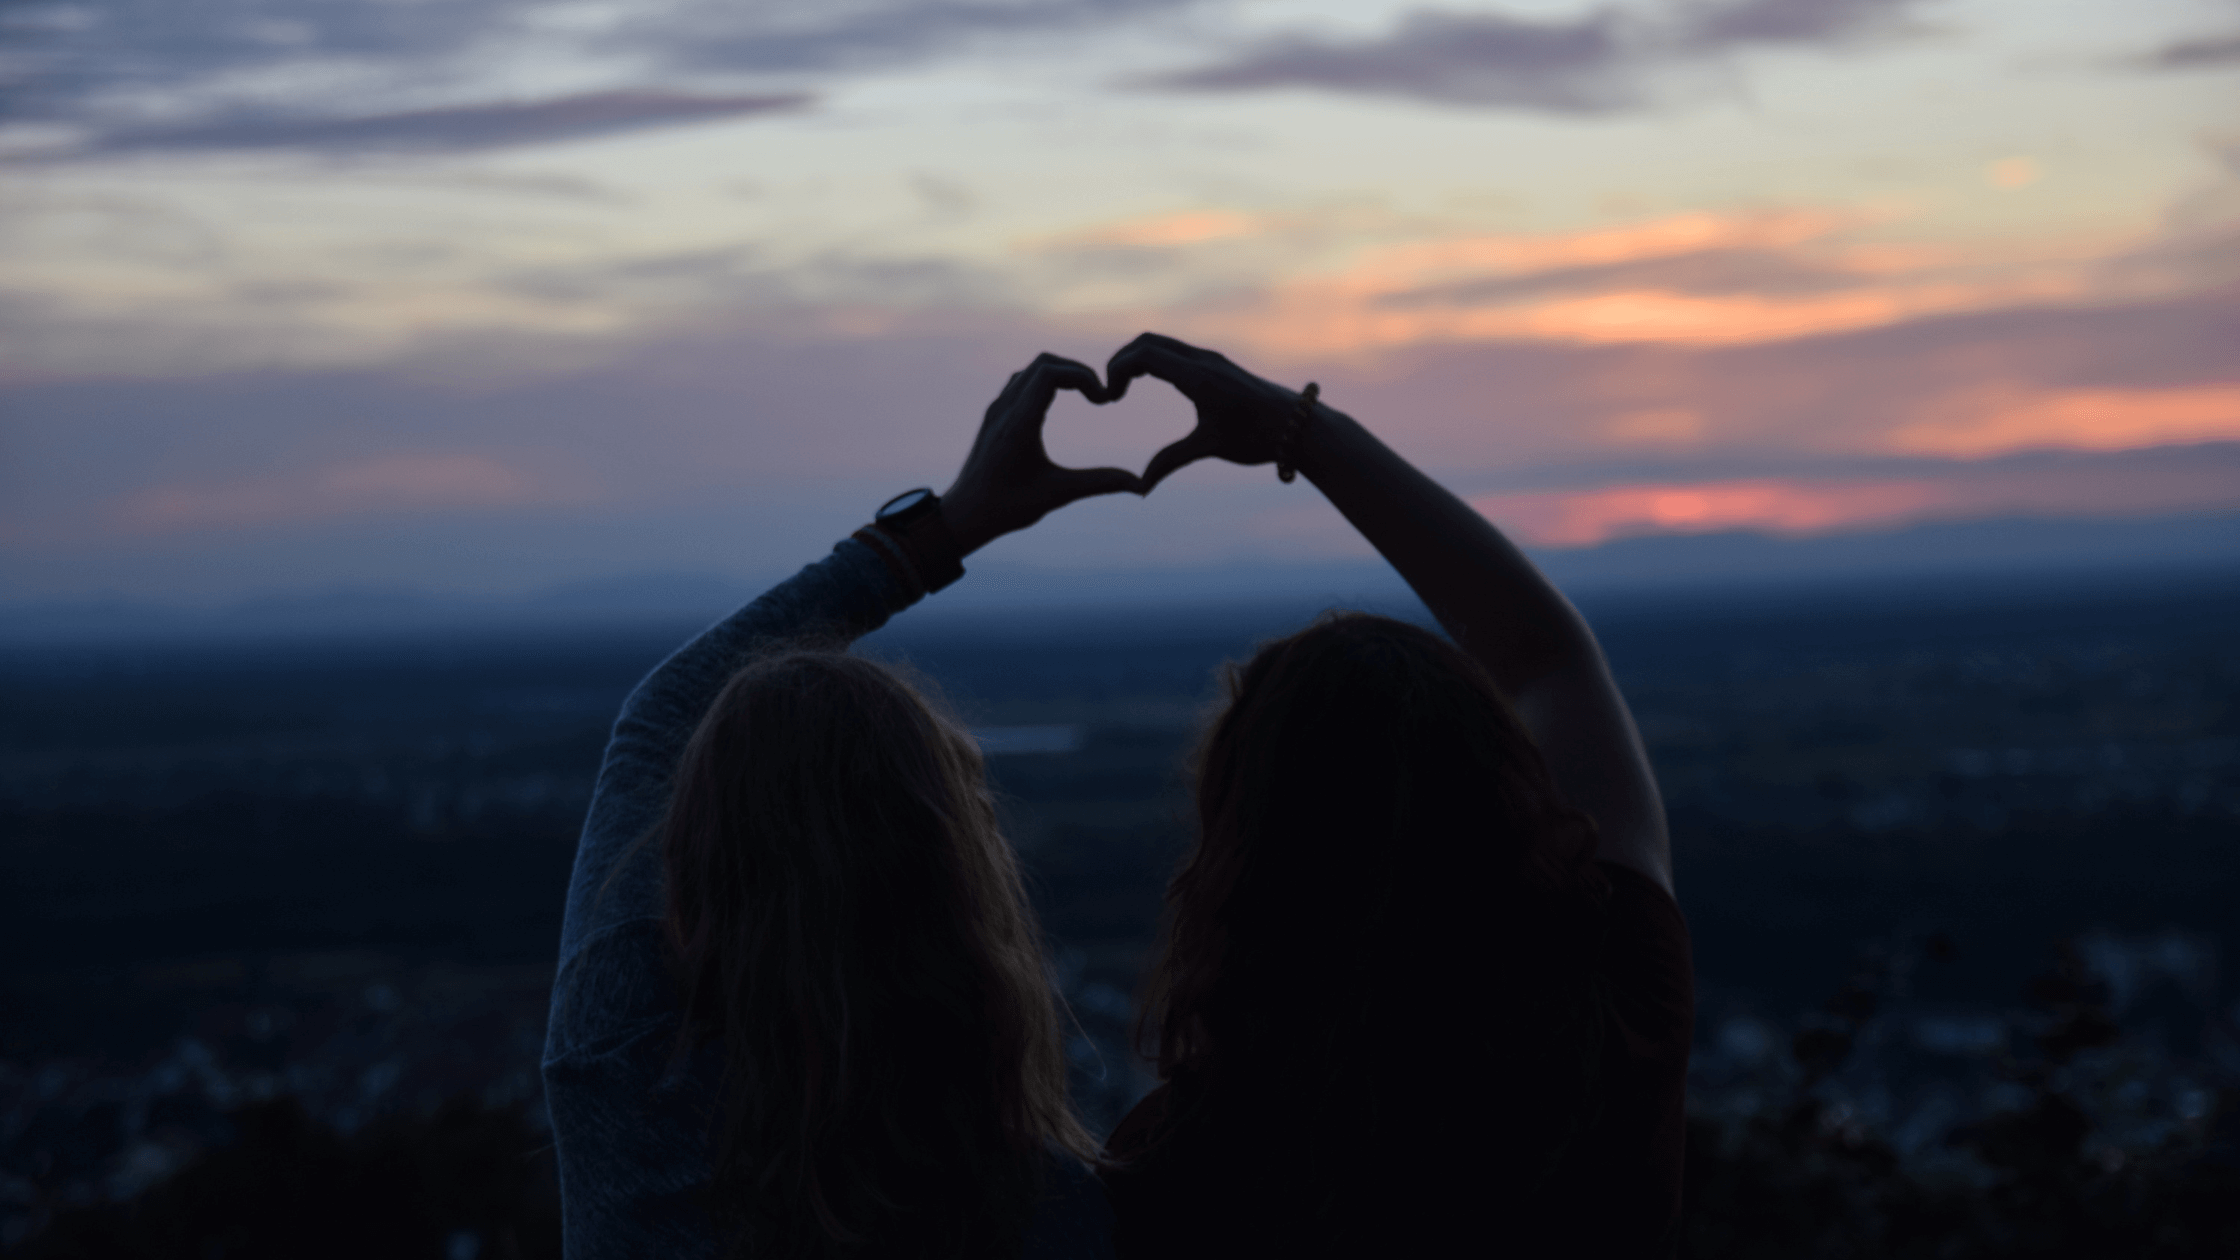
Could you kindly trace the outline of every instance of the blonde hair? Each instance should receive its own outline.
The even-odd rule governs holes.
[[[755,661],[732,679],[700,725],[681,761],[662,834],[670,923],[690,1044],[720,1043],[725,1067],[725,1121],[712,1206],[731,1232],[734,1255],[1015,1255],[1050,1146],[1092,1159],[1096,1146],[1069,1104],[1058,1000],[1045,967],[1042,940],[1010,845],[1001,834],[977,745],[891,670],[842,652],[790,651]]]

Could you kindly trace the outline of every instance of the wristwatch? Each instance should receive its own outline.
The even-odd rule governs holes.
[[[963,575],[961,551],[940,512],[941,499],[929,488],[920,487],[895,496],[878,510],[871,525],[857,531],[854,537],[872,547],[908,589],[918,596],[943,589]]]

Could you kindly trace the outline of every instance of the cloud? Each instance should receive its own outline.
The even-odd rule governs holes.
[[[2113,450],[2215,440],[2236,434],[2233,389],[2240,384],[2228,348],[2240,331],[2240,289],[2227,288],[2130,302],[2021,304],[1898,322],[1845,335],[1729,347],[1698,355],[1644,354],[1634,369],[1612,372],[1605,386],[1631,409],[1687,405],[1709,420],[1702,450],[1790,449],[1874,455],[1927,455],[1968,461],[2023,450]]]
[[[302,149],[327,153],[381,151],[455,151],[561,142],[658,127],[800,110],[813,100],[806,92],[724,96],[644,90],[595,93],[528,102],[507,102],[350,117],[320,118],[239,117],[173,128],[110,133],[93,144],[94,151]]]
[[[2151,70],[2178,71],[2220,68],[2240,64],[2240,33],[2228,33],[2170,43],[2139,59],[2138,64]]]
[[[753,112],[749,100],[793,95],[814,88],[811,77],[920,60],[990,35],[1086,30],[1196,2],[1192,0],[648,0],[634,5],[589,5],[566,0],[205,0],[188,6],[156,0],[78,0],[0,8],[0,40],[8,50],[0,72],[0,117],[14,124],[64,124],[94,133],[87,150],[331,145],[443,149],[529,142],[716,115],[691,111],[692,99],[724,113]],[[474,85],[528,74],[545,81],[557,66],[572,76],[578,93],[535,104],[405,110],[403,104],[476,96]],[[673,93],[602,90],[645,77],[650,69],[681,88]],[[580,131],[574,117],[601,104],[609,111]],[[307,106],[333,113],[329,122],[307,118]]]
[[[1471,505],[1533,546],[1590,547],[1618,539],[1656,535],[1746,532],[1798,537],[1903,527],[1928,521],[2009,517],[2070,518],[2151,516],[2181,512],[2229,512],[2240,507],[2240,445],[2209,445],[2176,452],[2185,462],[2162,457],[2051,461],[2022,459],[1995,466],[1929,466],[1905,478],[1742,478],[1636,483],[1476,496]]]
[[[2116,450],[2157,445],[2240,439],[2240,384],[2167,389],[2081,389],[2026,393],[2009,387],[1962,393],[1931,415],[1902,426],[1891,435],[1891,446],[1898,451],[1970,459],[2024,449]]]
[[[421,454],[381,457],[332,466],[304,474],[222,482],[163,484],[132,494],[118,506],[117,518],[130,532],[153,533],[276,525],[341,517],[512,507],[551,498],[529,477],[500,460],[472,454]]]
[[[363,576],[386,564],[437,566],[460,583],[517,579],[521,565],[557,577],[677,562],[682,546],[712,566],[781,567],[822,551],[886,493],[953,470],[992,391],[1037,349],[1098,361],[1133,332],[1031,315],[951,311],[935,328],[863,339],[826,330],[807,308],[784,327],[715,312],[627,348],[607,345],[535,371],[491,372],[473,349],[370,369],[23,384],[7,395],[12,461],[0,461],[0,566],[41,590],[99,582],[89,574],[149,573],[237,549],[314,557],[257,572]],[[2240,506],[2240,443],[1984,455],[1907,454],[1892,437],[1914,423],[1959,416],[1990,382],[2014,408],[2061,416],[2051,399],[2116,395],[2129,407],[2190,391],[2240,387],[2230,368],[2240,293],[2110,308],[1992,310],[1811,339],[1722,347],[1522,341],[1404,346],[1363,360],[1271,361],[1233,342],[1209,342],[1277,381],[1321,380],[1326,395],[1437,477],[1537,542],[1732,530],[1812,535],[2001,516],[2146,516]],[[1283,555],[1343,554],[1352,536],[1337,516],[1259,469],[1206,466],[1164,489],[1148,514],[1130,499],[1072,508],[1004,551],[1054,566],[1203,561],[1264,545],[1243,526],[1268,511],[1305,514],[1264,546]],[[1061,458],[1134,464],[1183,430],[1189,411],[1172,392],[1152,386],[1115,410],[1069,400],[1053,415],[1051,449]],[[2191,441],[2179,427],[2132,433],[2137,442]],[[2026,430],[2020,448],[2052,445]]]
[[[1524,339],[1608,344],[1739,345],[1862,330],[1944,313],[2087,297],[2098,260],[2074,246],[2034,256],[2016,246],[2005,257],[1851,242],[1848,234],[1871,220],[1858,212],[1800,208],[1786,211],[1695,212],[1571,234],[1455,234],[1362,250],[1337,266],[1274,283],[1255,301],[1236,301],[1192,315],[1205,335],[1249,342],[1287,357],[1374,352],[1419,343]]]
[[[1229,276],[1217,303],[1230,320],[1254,323],[1261,330],[1244,334],[1275,347],[1300,329],[1261,320],[1293,302],[1317,307],[1324,319],[1369,330],[1360,346],[1450,336],[1453,319],[1494,308],[1519,308],[1562,297],[1649,291],[1689,294],[1812,294],[1856,286],[1861,275],[1921,261],[1845,245],[1841,264],[1795,254],[1797,248],[1869,221],[1860,213],[1822,209],[1682,213],[1611,227],[1561,233],[1474,233],[1345,208],[1327,213],[1269,214],[1211,208],[1121,220],[1026,243],[1025,254],[1064,265],[1091,263],[1107,252],[1125,254],[1129,274],[1150,285],[1168,274]],[[1256,297],[1240,289],[1238,266],[1291,277],[1265,284]],[[1345,348],[1344,334],[1326,328],[1303,343],[1318,351]],[[1383,243],[1345,248],[1361,240]]]
[[[1620,485],[1575,492],[1544,492],[1482,496],[1471,502],[1485,516],[1519,532],[1530,544],[1561,547],[1593,546],[1617,538],[1652,534],[1750,531],[1790,535],[1811,534],[1909,520],[1950,497],[1946,489],[1926,480],[1840,483],[1749,479],[1679,484]]]
[[[1903,30],[1905,11],[1918,0],[1743,0],[1739,3],[1697,6],[1681,24],[1675,43],[1698,49],[1718,50],[1753,45],[1804,44],[1843,45]]]
[[[10,52],[5,115],[11,119],[87,121],[103,102],[122,96],[172,100],[199,85],[251,76],[287,65],[324,66],[327,89],[353,80],[347,69],[368,66],[413,67],[459,55],[498,36],[536,5],[525,0],[446,0],[442,3],[312,3],[307,0],[205,0],[188,6],[157,0],[83,0],[37,7],[13,6],[4,33]]]
[[[1644,102],[1632,75],[1636,55],[1617,18],[1606,11],[1567,21],[1534,22],[1493,14],[1463,15],[1421,11],[1406,16],[1392,33],[1370,41],[1334,42],[1298,37],[1277,40],[1246,50],[1230,61],[1149,79],[1145,85],[1183,91],[1234,92],[1300,87],[1359,94],[1402,96],[1443,103],[1526,106],[1555,112],[1598,113],[1638,106]]]
[[[1658,18],[1634,18],[1610,8],[1570,18],[1534,21],[1497,14],[1419,10],[1404,16],[1388,34],[1365,39],[1334,40],[1295,35],[1264,41],[1215,64],[1146,78],[1139,85],[1176,91],[1237,92],[1292,88],[1397,97],[1444,104],[1522,108],[1555,113],[1592,114],[1643,108],[1660,100],[1655,81],[1668,71],[1711,61],[1744,48],[1787,45],[1846,46],[1903,29],[1902,14],[1918,0],[1742,0],[1738,3],[1690,6]]]
[[[1042,249],[1131,249],[1176,247],[1262,235],[1267,229],[1265,217],[1232,211],[1210,209],[1156,215],[1106,224],[1034,243]]]
[[[1860,281],[1857,273],[1764,249],[1723,248],[1631,260],[1532,270],[1523,274],[1427,285],[1377,297],[1377,306],[1397,310],[1490,305],[1566,293],[1643,289],[1682,294],[1810,294],[1854,286]]]
[[[660,9],[626,25],[623,34],[666,63],[685,68],[762,74],[843,71],[903,63],[938,54],[978,38],[1059,31],[1087,31],[1139,17],[1185,8],[1199,0],[771,0],[743,5],[733,0],[690,0]]]
[[[1589,467],[1589,484],[1804,475],[1876,480],[1917,478],[1925,465],[1972,464],[2007,453],[2162,449],[2235,435],[2225,400],[2240,383],[2229,348],[2240,336],[2240,288],[2120,302],[1999,305],[1799,338],[1709,344],[1683,341],[1430,340],[1334,354],[1242,339],[1256,321],[1242,317],[1225,333],[1169,322],[1149,325],[1219,349],[1270,378],[1296,386],[1313,378],[1333,405],[1361,418],[1422,464],[1477,478],[1470,489],[1575,487]],[[2228,460],[2215,473],[2240,486],[2240,466]],[[2194,476],[2190,465],[2157,470],[2157,477]]]

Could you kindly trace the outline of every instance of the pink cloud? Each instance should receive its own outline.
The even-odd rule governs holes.
[[[1220,210],[1198,210],[1127,219],[1036,243],[1040,248],[1157,248],[1193,245],[1209,241],[1263,235],[1279,221],[1256,215]]]
[[[9,393],[11,460],[0,462],[0,561],[70,568],[79,547],[119,556],[216,551],[320,534],[372,554],[416,521],[465,542],[564,519],[594,535],[609,520],[715,520],[731,510],[764,513],[721,545],[722,563],[790,563],[798,538],[851,528],[885,493],[945,481],[1002,379],[1042,348],[1099,362],[1137,329],[1008,314],[936,319],[923,312],[859,340],[758,315],[616,346],[566,371],[457,374],[450,360],[409,370],[17,385]],[[1272,354],[1247,341],[1201,340],[1292,386],[1309,380],[1429,472],[1457,488],[1533,487],[1477,500],[1498,521],[1538,545],[1578,546],[1634,534],[1743,530],[1812,535],[2001,515],[2139,516],[2240,507],[2240,447],[2156,446],[2230,436],[2240,293],[2226,289],[2116,303],[2032,305],[1917,318],[1837,334],[1718,345],[1513,338],[1395,345],[1368,355]],[[1343,524],[1304,486],[1281,499],[1264,468],[1223,483],[1221,493],[1082,506],[1005,549],[1055,565],[1108,556],[1163,562],[1230,545],[1349,555]],[[1052,424],[1052,452],[1075,462],[1136,464],[1191,423],[1180,396],[1146,383],[1118,408],[1093,408],[1068,396]],[[1580,266],[1635,250],[1681,249],[1708,230],[1565,241]],[[677,532],[638,525],[645,564],[659,565]],[[578,543],[541,542],[557,569],[588,564]],[[370,441],[423,454],[338,456],[345,442]],[[364,434],[305,416],[362,417]],[[598,511],[544,511],[597,498]],[[1936,260],[1879,258],[1899,271]],[[2082,452],[2007,457],[2047,447]]]
[[[2240,466],[2230,448],[2204,448],[2198,458],[1948,466],[1903,479],[1757,478],[1624,484],[1477,496],[1471,505],[1530,545],[1585,548],[1624,537],[1745,531],[1793,537],[1889,528],[1930,520],[2022,516],[2144,516],[2186,511],[2240,510]]]
[[[2175,389],[2087,389],[2029,392],[2012,388],[1966,391],[1928,414],[1902,425],[1889,436],[1890,447],[1900,452],[1970,459],[2028,449],[2116,450],[2157,445],[2240,439],[2240,385],[2210,385]]]
[[[498,460],[474,454],[424,454],[390,456],[331,466],[298,475],[279,474],[235,481],[160,485],[129,496],[117,514],[128,530],[156,533],[274,524],[355,516],[516,506],[549,497],[529,476]]]
[[[1483,514],[1518,531],[1530,544],[1580,548],[1635,535],[1751,531],[1781,534],[1812,534],[1915,519],[1952,498],[1950,488],[1923,480],[1856,483],[1823,483],[1749,479],[1698,483],[1620,485],[1573,492],[1562,491],[1483,496],[1471,502]]]
[[[1414,345],[1520,340],[1580,344],[1629,344],[1710,347],[1750,345],[1878,328],[1935,315],[2094,298],[2100,286],[2093,268],[2133,244],[2113,239],[2038,244],[1996,243],[1967,249],[1851,240],[1850,235],[1886,216],[1849,208],[1803,208],[1774,211],[1692,212],[1590,231],[1540,234],[1453,234],[1365,248],[1334,267],[1300,273],[1269,287],[1257,302],[1181,314],[1196,334],[1289,357],[1374,355]],[[1250,222],[1230,215],[1229,234],[1253,232]],[[1151,232],[1148,223],[1114,225],[1109,232]],[[1274,220],[1262,220],[1262,233],[1285,230]]]

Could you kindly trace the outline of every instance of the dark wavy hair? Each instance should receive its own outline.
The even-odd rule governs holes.
[[[662,835],[669,912],[690,1047],[718,1043],[724,1066],[724,1118],[711,1204],[736,1256],[997,1256],[1018,1253],[1049,1145],[1089,1158],[1096,1148],[1069,1105],[1058,1008],[1012,850],[999,831],[976,744],[891,671],[840,652],[791,651],[756,661],[730,680],[683,754]]]
[[[1227,669],[1229,703],[1203,739],[1196,765],[1197,844],[1168,886],[1162,946],[1146,979],[1136,1038],[1169,1084],[1169,1120],[1114,1182],[1127,1236],[1130,1203],[1156,1202],[1166,1247],[1187,1236],[1211,1254],[1248,1243],[1221,1237],[1219,1221],[1237,1222],[1263,1254],[1347,1249],[1346,1238],[1380,1237],[1439,1201],[1514,1224],[1592,1118],[1605,1008],[1595,966],[1610,887],[1593,861],[1594,825],[1559,796],[1538,750],[1485,669],[1445,639],[1393,619],[1344,612],[1261,648],[1246,666]]]

